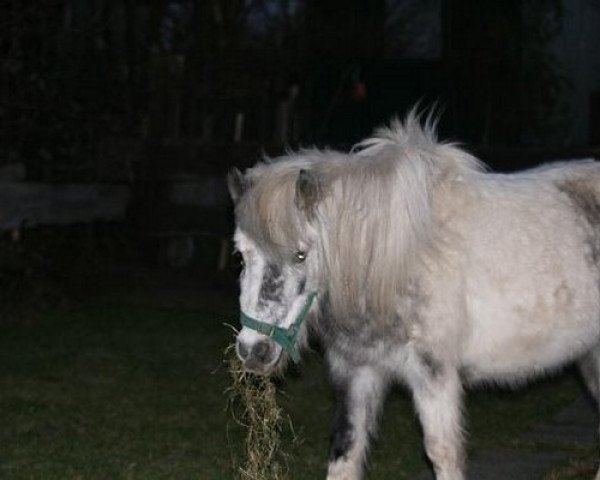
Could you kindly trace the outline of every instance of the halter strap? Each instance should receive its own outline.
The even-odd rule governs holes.
[[[269,337],[283,348],[290,356],[294,362],[298,363],[300,359],[299,353],[296,347],[296,343],[300,328],[311,306],[313,301],[318,292],[314,291],[308,294],[305,304],[293,323],[287,328],[282,327],[266,323],[249,316],[242,311],[240,313],[240,321],[242,325],[265,335]]]

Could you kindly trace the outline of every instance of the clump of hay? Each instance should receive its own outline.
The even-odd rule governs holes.
[[[225,353],[232,384],[228,389],[229,399],[229,407],[235,419],[246,431],[244,444],[245,458],[243,463],[238,466],[241,480],[285,480],[289,479],[286,463],[287,454],[282,450],[282,433],[289,428],[293,436],[293,431],[290,419],[283,412],[281,408],[277,403],[277,389],[271,377],[254,375],[246,372],[241,362],[235,354],[232,344]]]

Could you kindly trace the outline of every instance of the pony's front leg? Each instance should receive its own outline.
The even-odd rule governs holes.
[[[385,395],[387,383],[382,375],[367,366],[352,370],[341,371],[333,368],[331,372],[336,391],[336,413],[332,432],[327,480],[357,480],[361,479],[370,437],[374,432],[379,412]]]
[[[423,429],[426,452],[433,465],[437,480],[464,480],[464,453],[461,418],[462,387],[458,373],[453,369],[445,369],[441,364],[433,368],[427,367],[422,371],[423,375],[411,384],[415,404]]]

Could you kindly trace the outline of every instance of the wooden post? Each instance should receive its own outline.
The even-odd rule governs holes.
[[[241,142],[242,136],[243,136],[244,122],[244,116],[243,112],[238,112],[235,117],[234,128],[234,142],[237,143]]]
[[[229,252],[229,241],[227,237],[221,237],[220,244],[220,248],[218,264],[218,269],[221,273],[225,270],[228,264]]]
[[[278,106],[277,110],[274,140],[276,144],[283,145],[287,144],[288,138],[289,114],[289,104],[288,100],[281,100]]]
[[[182,110],[181,106],[183,93],[183,74],[185,63],[185,57],[182,55],[169,55],[168,59],[170,70],[168,73],[171,78],[170,84],[173,91],[170,94],[172,104],[168,106],[170,116],[169,135],[173,140],[179,140],[181,136],[181,120]]]
[[[296,106],[297,98],[299,94],[299,84],[293,84],[290,86],[289,97],[290,119],[289,118],[290,126],[290,140],[293,142],[297,142],[300,137],[300,124],[299,117]]]
[[[203,143],[207,143],[211,142],[213,138],[214,128],[214,116],[211,114],[205,114],[203,118],[202,127],[202,135],[201,139]]]

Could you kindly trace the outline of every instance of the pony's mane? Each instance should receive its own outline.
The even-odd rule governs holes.
[[[301,170],[314,170],[318,164],[328,164],[345,157],[343,153],[315,150],[302,150],[304,151],[273,159],[268,158],[247,171],[245,178],[247,189],[235,206],[237,226],[253,239],[269,255],[281,260],[290,258],[290,253],[305,245],[307,220],[306,216],[295,203],[295,190],[297,177]]]
[[[432,249],[436,242],[432,203],[433,192],[453,179],[466,179],[483,168],[478,161],[452,144],[437,142],[434,122],[429,116],[423,126],[413,110],[403,122],[394,119],[388,127],[377,130],[374,136],[361,142],[348,154],[329,151],[308,150],[272,161],[266,161],[249,170],[246,177],[250,187],[237,206],[238,226],[252,236],[263,249],[273,255],[287,254],[305,241],[308,224],[317,231],[320,241],[321,288],[328,293],[333,315],[340,320],[367,316],[386,322],[392,319],[397,308],[398,295],[407,287],[422,253]],[[295,204],[295,183],[301,169],[310,170],[319,181],[322,197],[311,220]]]

